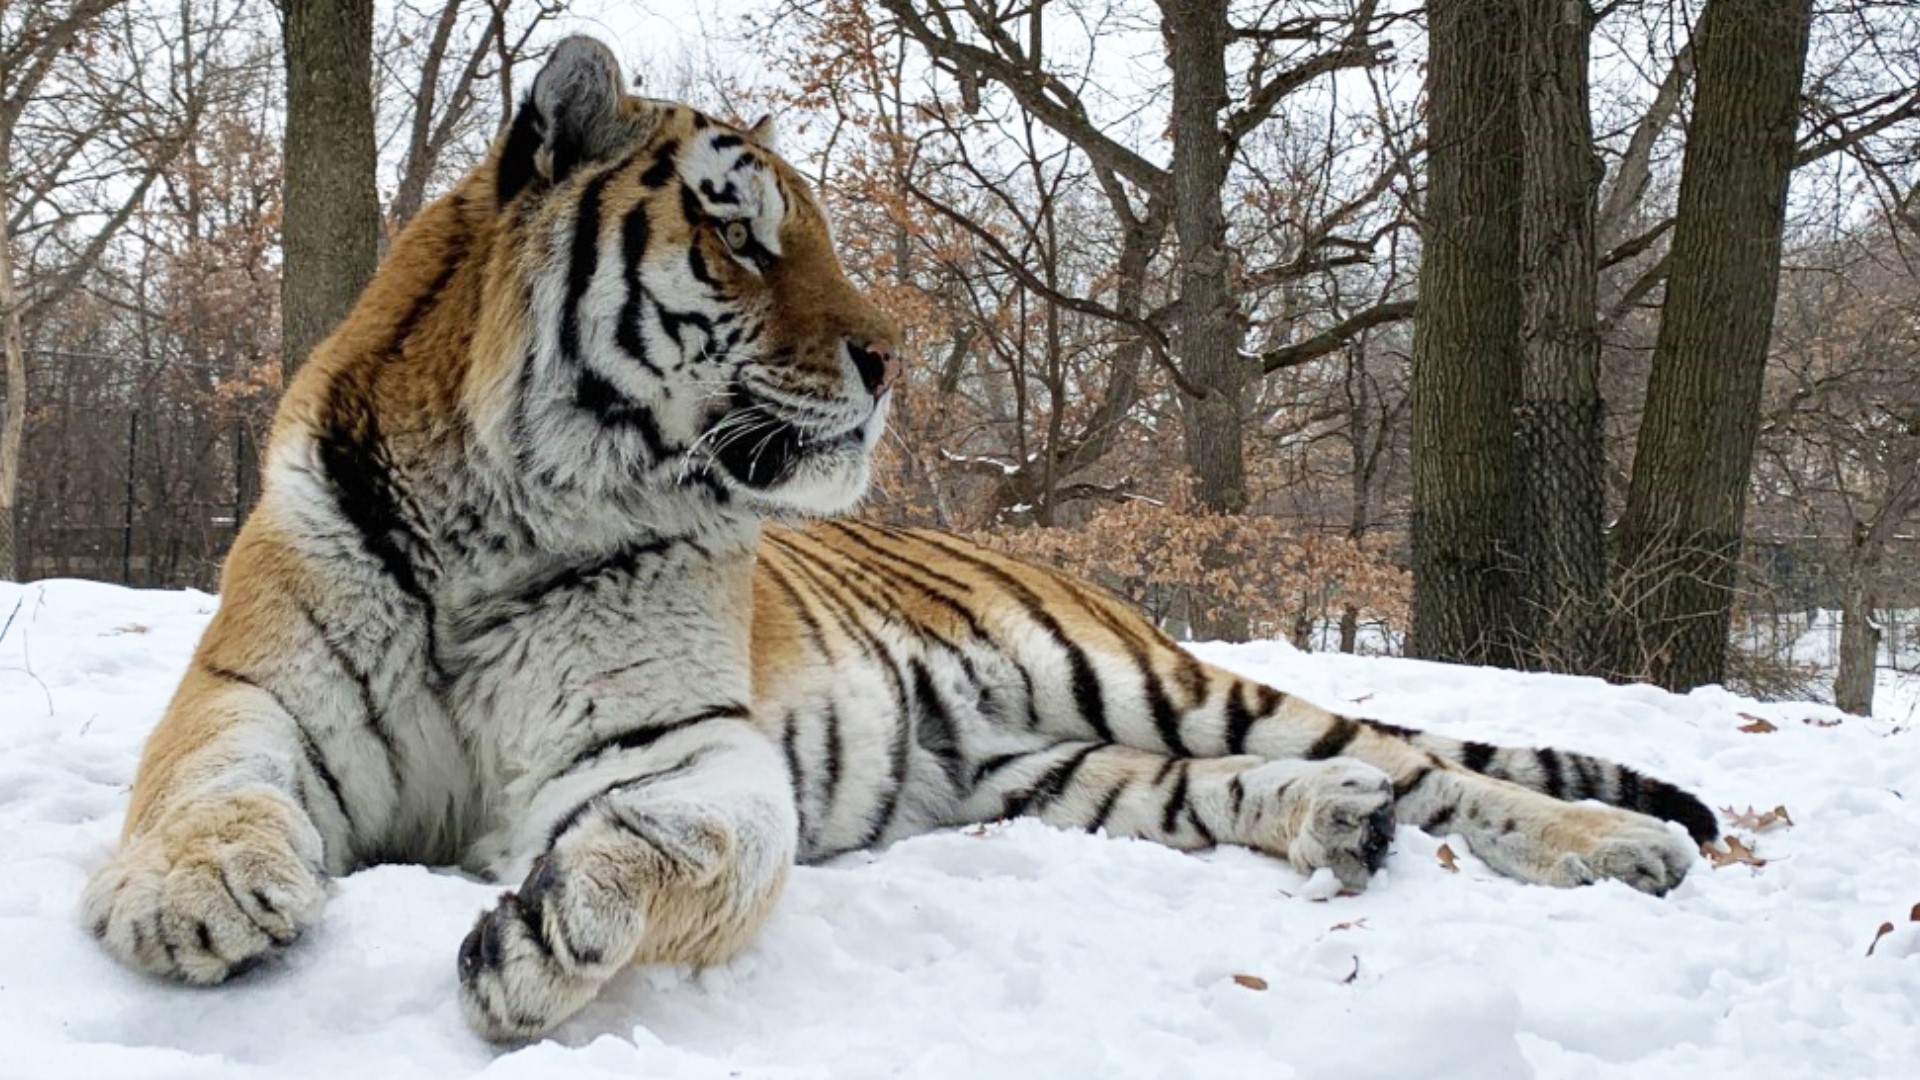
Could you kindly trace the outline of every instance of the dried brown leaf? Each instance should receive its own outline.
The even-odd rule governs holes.
[[[1701,854],[1709,859],[1716,869],[1733,865],[1747,865],[1757,868],[1765,866],[1767,860],[1757,857],[1752,849],[1736,835],[1729,834],[1723,839],[1724,847],[1717,847],[1710,843],[1701,845]]]
[[[1737,715],[1750,722],[1739,726],[1738,730],[1745,733],[1756,734],[1772,733],[1778,730],[1775,724],[1764,718],[1748,713],[1742,712]]]
[[[1894,924],[1890,922],[1883,922],[1879,927],[1866,952],[1866,956],[1871,957],[1881,939],[1895,930]]]
[[[1260,977],[1255,975],[1241,973],[1232,975],[1233,982],[1248,989],[1256,991],[1264,991],[1269,988],[1267,981]]]
[[[1745,811],[1736,811],[1732,806],[1722,807],[1720,811],[1733,827],[1744,829],[1755,832],[1763,832],[1777,826],[1792,827],[1794,823],[1783,804],[1767,811],[1758,811],[1750,805]]]
[[[1445,870],[1455,873],[1459,872],[1456,855],[1449,845],[1443,843],[1438,848],[1436,854],[1441,865]]]

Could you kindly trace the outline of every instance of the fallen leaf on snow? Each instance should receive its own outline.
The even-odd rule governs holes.
[[[1762,832],[1777,826],[1793,827],[1794,823],[1783,804],[1767,811],[1757,811],[1750,805],[1745,811],[1736,811],[1730,806],[1720,808],[1720,812],[1726,816],[1732,826],[1756,832]]]
[[[1839,726],[1842,722],[1842,718],[1829,718],[1807,717],[1803,719],[1803,723],[1807,725],[1822,728],[1831,728]]]
[[[1250,990],[1261,991],[1268,989],[1268,983],[1261,977],[1249,974],[1235,974],[1231,977],[1235,983]]]
[[[1766,719],[1749,713],[1742,712],[1737,715],[1750,722],[1739,726],[1738,730],[1745,733],[1756,734],[1772,733],[1778,730],[1774,724]]]
[[[1354,954],[1353,958],[1353,969],[1342,981],[1342,985],[1351,984],[1356,981],[1360,970],[1360,962],[1358,956]]]
[[[1894,924],[1890,922],[1883,922],[1879,927],[1873,939],[1870,943],[1865,955],[1871,957],[1882,938],[1894,931]]]
[[[1333,932],[1357,929],[1368,929],[1367,925],[1367,921],[1365,917],[1354,920],[1337,923],[1331,927],[1329,932]]]
[[[1716,869],[1728,866],[1744,864],[1758,868],[1766,865],[1767,860],[1757,857],[1752,849],[1737,836],[1730,834],[1724,837],[1724,849],[1710,843],[1701,845],[1701,854],[1708,858]]]
[[[1436,854],[1441,865],[1447,871],[1457,873],[1459,869],[1456,862],[1457,856],[1448,844],[1443,843],[1438,848]]]

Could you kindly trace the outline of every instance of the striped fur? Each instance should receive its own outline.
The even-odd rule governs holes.
[[[501,1040],[549,1031],[629,962],[717,963],[749,941],[793,865],[941,826],[1018,815],[1188,847],[1245,844],[1361,888],[1384,857],[1393,821],[1459,834],[1492,865],[1523,880],[1564,885],[1611,877],[1659,893],[1684,876],[1693,850],[1655,818],[1712,836],[1712,816],[1691,796],[1620,766],[1567,752],[1494,749],[1334,714],[1197,661],[1098,589],[943,535],[824,520],[860,499],[896,372],[893,325],[845,279],[817,204],[759,127],[744,131],[676,105],[625,96],[610,52],[588,40],[561,43],[490,159],[407,228],[354,311],[288,387],[266,463],[263,498],[228,558],[221,607],[143,757],[119,851],[88,885],[82,917],[111,952],[139,969],[196,983],[220,982],[289,944],[320,917],[327,877],[385,859],[454,864],[521,884],[481,917],[457,956],[463,1005],[478,1031]]]

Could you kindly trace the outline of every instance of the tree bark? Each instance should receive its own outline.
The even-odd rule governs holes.
[[[1167,0],[1161,5],[1172,79],[1171,117],[1173,218],[1178,240],[1179,305],[1174,339],[1182,374],[1203,396],[1182,395],[1184,451],[1198,504],[1209,510],[1236,514],[1247,507],[1242,398],[1250,367],[1240,354],[1246,327],[1232,295],[1222,194],[1230,162],[1220,120],[1229,103],[1227,90],[1228,0]]]
[[[1843,590],[1841,616],[1842,622],[1837,669],[1834,685],[1835,706],[1853,715],[1871,715],[1881,634],[1874,620],[1876,603],[1861,567],[1851,565],[1848,580]]]
[[[287,97],[283,237],[283,369],[289,376],[349,311],[374,270],[378,259],[379,211],[375,182],[376,159],[371,86],[372,0],[283,0]]]
[[[1413,656],[1471,663],[1515,663],[1514,629],[1519,609],[1514,411],[1519,392],[1521,303],[1517,269],[1517,212],[1521,187],[1515,77],[1515,21],[1512,0],[1435,0],[1429,7],[1430,54],[1428,76],[1429,176],[1414,344],[1412,398],[1414,611],[1407,651]]]
[[[1778,281],[1786,196],[1794,155],[1795,119],[1811,21],[1811,0],[1711,0],[1703,13],[1697,46],[1697,95],[1686,144],[1666,297],[1625,512],[1619,527],[1614,672],[1682,691],[1724,679],[1735,573]]]
[[[1516,420],[1521,466],[1520,539],[1523,597],[1521,628],[1523,663],[1547,670],[1587,673],[1599,659],[1596,612],[1607,576],[1604,524],[1604,408],[1599,389],[1599,338],[1596,326],[1596,206],[1601,172],[1590,129],[1588,71],[1591,13],[1584,0],[1517,0],[1520,18],[1522,185],[1519,249],[1521,307],[1522,397]]]
[[[17,581],[25,580],[25,561],[19,549],[16,517],[22,448],[26,415],[27,377],[21,320],[21,304],[14,277],[9,216],[5,211],[10,204],[7,180],[11,173],[6,153],[0,152],[0,351],[4,352],[6,398],[4,416],[0,423],[0,576]],[[5,143],[0,140],[0,151],[4,151]]]

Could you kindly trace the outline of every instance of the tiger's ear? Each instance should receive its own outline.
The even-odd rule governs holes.
[[[622,80],[618,60],[606,46],[590,37],[576,36],[559,41],[536,77],[515,116],[500,157],[497,174],[498,205],[503,206],[523,190],[537,184],[557,184],[583,164],[603,160],[648,135],[645,114],[623,108]]]
[[[775,150],[776,130],[772,114],[764,114],[744,132],[746,137],[756,145],[769,150]]]

